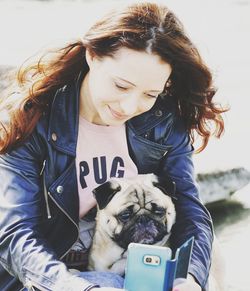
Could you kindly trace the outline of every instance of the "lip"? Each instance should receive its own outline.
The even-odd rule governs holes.
[[[115,118],[120,119],[125,119],[129,116],[119,113],[121,112],[118,112],[114,110],[109,106],[108,107],[111,113]]]

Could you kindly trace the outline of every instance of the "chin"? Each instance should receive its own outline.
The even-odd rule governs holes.
[[[125,124],[125,122],[129,119],[117,119],[113,117],[104,117],[100,120],[102,120],[102,124],[109,126],[119,126]]]

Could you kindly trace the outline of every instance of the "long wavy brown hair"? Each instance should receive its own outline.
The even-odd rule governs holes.
[[[172,66],[172,72],[169,80],[164,89],[164,98],[173,97],[176,102],[176,110],[186,123],[192,142],[194,142],[197,133],[202,140],[202,144],[198,151],[202,151],[206,146],[211,135],[220,137],[224,129],[222,114],[226,110],[213,102],[213,97],[216,91],[213,85],[212,75],[209,69],[203,61],[198,51],[185,32],[182,24],[174,14],[165,6],[153,3],[137,3],[112,11],[93,25],[83,37],[54,51],[49,51],[32,64],[23,66],[19,70],[16,78],[17,90],[8,96],[2,99],[0,106],[1,125],[0,153],[5,153],[20,144],[30,135],[44,110],[50,103],[57,89],[74,80],[80,71],[88,72],[88,67],[85,56],[86,49],[100,58],[113,55],[119,48],[124,47],[140,51],[156,54]]]

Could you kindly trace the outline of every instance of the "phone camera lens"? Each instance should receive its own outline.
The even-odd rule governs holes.
[[[151,263],[152,262],[152,258],[148,257],[147,256],[146,261],[147,263]]]

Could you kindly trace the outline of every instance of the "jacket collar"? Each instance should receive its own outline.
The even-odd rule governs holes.
[[[50,116],[48,132],[48,140],[52,145],[56,149],[70,155],[75,156],[76,154],[76,150],[78,131],[79,102],[80,89],[81,79],[82,81],[81,74],[79,74],[75,81],[70,83],[59,89],[57,91],[52,102]]]
[[[148,111],[131,119],[127,123],[128,126],[133,129],[133,130],[136,134],[140,135],[148,131],[156,126],[166,119],[172,120],[173,116],[173,104],[172,102],[168,102],[168,103],[161,98],[163,97],[158,97],[158,98],[154,106]]]
[[[79,115],[79,103],[80,87],[83,77],[81,73],[80,73],[74,82],[70,83],[59,89],[57,91],[54,97],[51,108],[48,132],[48,141],[58,150],[70,155],[75,156],[77,143]],[[155,126],[172,115],[170,111],[170,107],[159,97],[156,103],[151,110],[133,118],[127,122],[127,126],[133,129],[136,134],[142,134]]]

